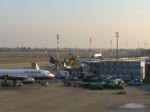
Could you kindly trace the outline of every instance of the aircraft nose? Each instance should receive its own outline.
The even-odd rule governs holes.
[[[51,78],[52,78],[56,77],[52,74],[47,75]]]
[[[55,75],[51,74],[51,77],[55,78]]]

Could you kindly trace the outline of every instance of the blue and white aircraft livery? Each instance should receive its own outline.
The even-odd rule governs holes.
[[[23,81],[21,82],[32,83],[36,80],[43,80],[50,79],[54,78],[54,75],[48,71],[47,70],[43,70],[29,69],[0,69],[0,79],[15,80],[13,81],[19,80]]]

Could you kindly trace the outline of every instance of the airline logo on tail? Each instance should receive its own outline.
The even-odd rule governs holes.
[[[70,52],[69,55],[70,59],[69,57],[70,62],[70,66],[74,63],[76,59],[75,58]]]

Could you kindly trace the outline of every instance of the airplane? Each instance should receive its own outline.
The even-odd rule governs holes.
[[[102,50],[99,50],[99,53],[94,54],[94,56],[92,57],[96,58],[103,59],[102,55],[101,51],[102,53]]]
[[[18,79],[19,80],[23,82],[24,83],[34,83],[36,79],[37,80],[40,80],[46,82],[43,84],[42,82],[42,85],[48,85],[48,82],[45,80],[51,79],[55,77],[53,74],[46,70],[42,70],[30,69],[0,69],[0,79],[3,79],[6,84],[7,82],[7,80],[12,80],[14,81],[14,85]]]
[[[97,58],[102,57],[102,54],[100,53],[96,54],[94,54],[94,58]]]
[[[99,53],[94,54],[91,58],[78,58],[80,57],[79,55],[77,59],[76,57],[75,59],[71,53],[69,54],[72,60],[73,59],[77,61],[83,62],[84,63],[88,63],[90,61],[98,61],[103,60],[102,54],[100,50],[99,49]]]

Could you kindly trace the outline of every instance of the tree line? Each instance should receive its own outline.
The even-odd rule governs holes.
[[[0,47],[0,52],[54,52],[57,50],[53,48],[36,48],[26,47],[22,47],[10,48],[2,47],[1,49]]]
[[[0,50],[0,52],[45,52],[50,53],[55,52],[55,54],[57,49],[55,48],[39,48],[23,47],[9,48],[5,47],[1,47]],[[119,49],[119,56],[121,57],[128,56],[126,57],[142,56],[146,56],[144,55],[150,56],[150,49]],[[58,50],[60,51],[58,52],[63,52],[68,53],[70,52],[74,54],[74,55],[78,54],[80,55],[84,53],[88,53],[91,51],[87,48],[77,48],[79,49],[75,48],[62,48]],[[109,58],[112,51],[112,55],[115,55],[112,57],[115,57],[116,53],[116,49],[103,49],[101,52],[103,55],[104,56]],[[99,49],[94,49],[93,47],[92,52],[92,54],[99,53]]]

